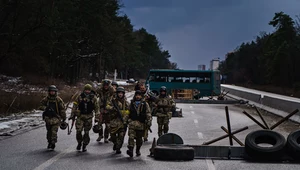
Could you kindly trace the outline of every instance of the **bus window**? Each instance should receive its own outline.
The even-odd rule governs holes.
[[[150,75],[149,80],[150,81],[154,81],[155,79],[155,75]]]
[[[191,77],[190,80],[191,83],[197,83],[197,77]]]
[[[168,77],[168,82],[174,82],[175,78],[171,76]]]
[[[199,83],[204,83],[204,78],[203,77],[199,77]]]
[[[210,82],[210,78],[205,77],[207,78],[205,78],[205,83],[209,83]]]
[[[163,76],[161,77],[160,78],[160,82],[167,82],[167,77]]]
[[[190,78],[188,77],[184,77],[183,80],[183,82],[188,83],[190,83]]]

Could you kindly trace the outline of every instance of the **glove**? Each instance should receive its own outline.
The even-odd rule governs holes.
[[[109,105],[108,106],[107,104],[106,109],[109,110],[113,109],[113,107]]]
[[[151,127],[152,124],[151,121],[147,122],[146,126],[147,125],[149,127]]]

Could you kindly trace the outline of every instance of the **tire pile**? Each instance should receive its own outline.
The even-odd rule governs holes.
[[[249,158],[250,159],[260,161],[269,161],[288,160],[292,160],[299,161],[300,159],[300,130],[295,131],[290,133],[286,140],[284,136],[277,132],[269,130],[257,130],[259,131],[254,131],[250,133],[246,136],[245,143],[245,153],[248,155],[245,155],[245,159]],[[269,144],[273,146],[267,147],[261,146],[260,144]]]

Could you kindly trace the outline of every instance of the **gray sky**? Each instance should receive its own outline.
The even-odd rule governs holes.
[[[262,31],[271,32],[275,29],[267,24],[273,17],[275,12],[282,11],[293,18],[300,13],[300,0],[122,0],[125,7],[121,10],[128,15],[135,29],[143,27],[150,33],[156,35],[158,39],[162,44],[163,49],[168,50],[172,56],[170,60],[177,63],[180,68],[185,69],[197,69],[198,64],[205,64],[208,69],[210,60],[217,58],[224,59],[226,53],[232,51],[243,42],[251,41]]]

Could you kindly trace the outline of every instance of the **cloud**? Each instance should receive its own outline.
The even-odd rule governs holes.
[[[164,48],[170,52],[172,61],[177,62],[180,67],[186,69],[197,69],[197,64],[204,64],[208,65],[211,59],[219,57],[223,59],[226,53],[233,50],[243,42],[251,41],[262,31],[270,32],[275,29],[267,24],[273,17],[275,12],[283,11],[293,17],[300,13],[298,8],[300,5],[300,0],[291,0],[287,1],[277,0],[263,0],[259,1],[239,0],[216,0],[204,1],[188,0],[184,1],[180,0],[176,0],[172,1],[168,0],[160,1],[155,0],[144,2],[131,0],[127,0],[129,7],[124,9],[126,13],[130,17],[135,28],[145,27],[151,33],[156,35]]]

